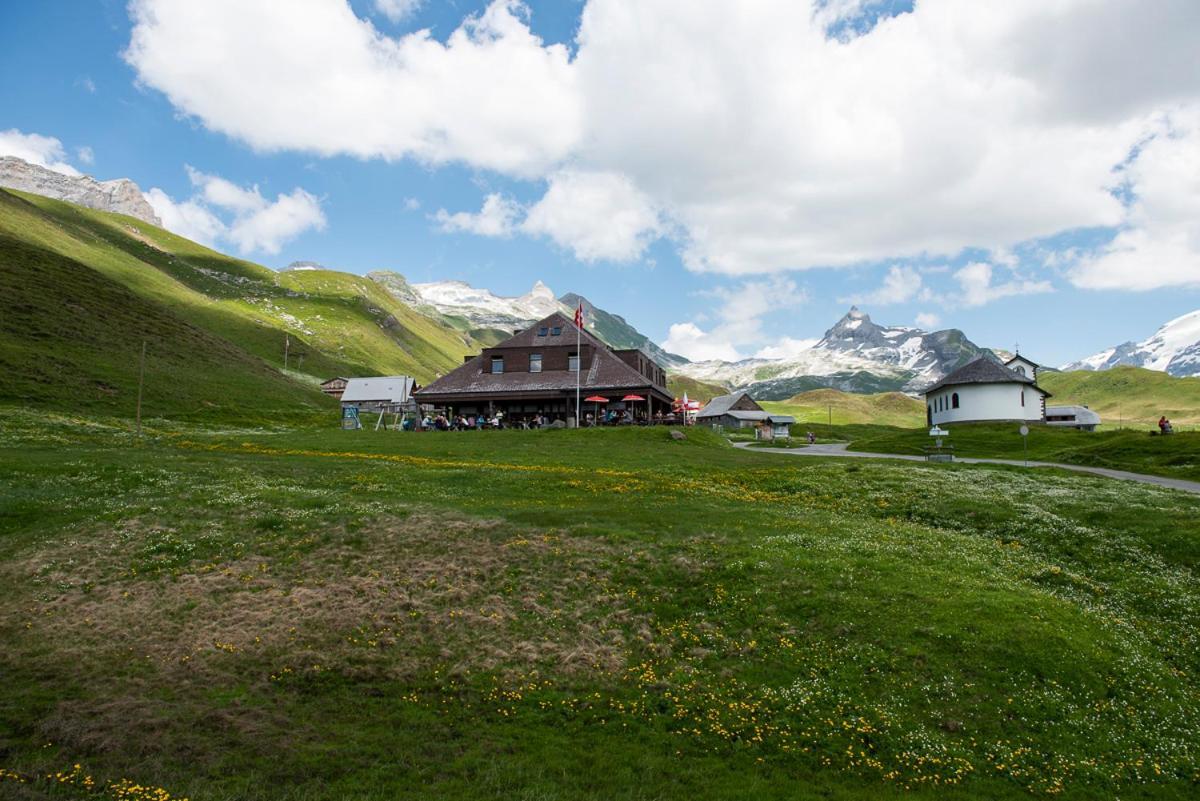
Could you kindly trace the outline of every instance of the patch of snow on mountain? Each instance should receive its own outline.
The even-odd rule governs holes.
[[[696,379],[724,383],[733,387],[755,387],[786,396],[790,388],[806,382],[869,391],[883,387],[900,388],[912,392],[918,391],[967,361],[984,352],[956,331],[925,332],[915,328],[879,326],[857,308],[852,309],[813,347],[787,357],[767,359],[757,358],[734,362],[713,361],[689,364],[676,369],[680,373]]]
[[[562,310],[553,291],[542,282],[538,280],[527,294],[517,297],[498,296],[488,290],[476,288],[461,280],[412,284],[413,288],[423,301],[444,314],[464,317],[476,325],[484,327],[517,327],[541,319],[554,312]]]
[[[1136,366],[1148,369],[1163,371],[1176,376],[1191,376],[1200,375],[1200,310],[1196,310],[1167,322],[1150,337],[1140,342],[1128,342],[1116,347],[1106,349],[1083,359],[1063,366],[1063,370],[1103,370],[1122,365]]]

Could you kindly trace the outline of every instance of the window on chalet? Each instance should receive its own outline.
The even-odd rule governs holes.
[[[1020,398],[1021,406],[1024,407],[1025,405],[1025,392],[1023,389],[1020,394]]]
[[[562,330],[561,326],[554,326],[551,330],[551,336],[557,336],[561,335]]]
[[[492,357],[491,362],[491,372],[494,374],[502,374],[504,371],[504,361],[503,357]]]
[[[1027,375],[1025,368],[1021,365],[1015,365],[1012,369],[1017,373],[1023,376]]]
[[[958,393],[953,393],[951,397],[951,402],[952,408],[956,409],[960,408],[960,402]]]
[[[537,336],[542,337],[546,336],[549,330],[547,326],[543,326],[539,328]]]
[[[579,357],[578,353],[568,353],[568,370],[572,372],[577,372],[579,369]]]
[[[532,353],[529,358],[529,371],[532,373],[538,373],[542,372],[542,354],[538,353]]]

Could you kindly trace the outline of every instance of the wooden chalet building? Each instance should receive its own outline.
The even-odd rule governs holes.
[[[347,383],[349,379],[345,377],[335,377],[322,382],[320,385],[322,392],[336,399],[340,399],[345,390]]]
[[[445,408],[451,414],[473,415],[503,413],[506,424],[531,420],[540,414],[550,421],[568,421],[575,416],[576,370],[580,369],[580,413],[584,418],[598,410],[622,411],[640,421],[671,412],[672,398],[666,388],[666,371],[641,349],[613,350],[586,330],[579,331],[571,319],[557,312],[475,356],[467,356],[463,365],[415,392],[418,402]],[[582,402],[583,397],[604,397],[609,403]],[[641,401],[623,401],[629,395],[641,396]]]

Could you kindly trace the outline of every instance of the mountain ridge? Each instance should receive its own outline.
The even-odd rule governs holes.
[[[70,175],[33,164],[14,156],[0,156],[0,187],[23,191],[101,211],[124,214],[161,227],[161,221],[136,183],[127,178],[99,181],[88,175]]]
[[[1064,365],[1061,369],[1065,371],[1103,371],[1119,366],[1143,367],[1147,369],[1161,371],[1177,377],[1200,376],[1200,309],[1173,319],[1164,324],[1151,336],[1139,342],[1131,341],[1104,350],[1083,359]]]
[[[721,383],[738,390],[746,390],[766,400],[785,400],[799,393],[828,387],[848,392],[873,393],[894,391],[917,392],[968,361],[980,357],[997,358],[991,350],[975,345],[959,328],[928,332],[916,328],[878,325],[866,314],[853,305],[850,310],[830,328],[816,344],[793,356],[777,359],[752,358],[735,362],[712,361],[687,364],[677,369],[680,373],[699,380]]]

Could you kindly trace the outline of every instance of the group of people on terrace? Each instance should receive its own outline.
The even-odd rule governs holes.
[[[487,414],[469,414],[425,413],[421,418],[407,417],[400,424],[403,431],[463,431],[493,429],[518,429],[531,430],[555,427],[567,427],[568,421],[560,415],[552,417],[544,413],[509,416],[503,411],[498,410]],[[650,418],[644,413],[638,414],[629,410],[617,409],[613,410],[601,410],[597,413],[587,412],[583,415],[583,427],[635,425],[670,425],[684,422],[682,415],[659,412]]]

